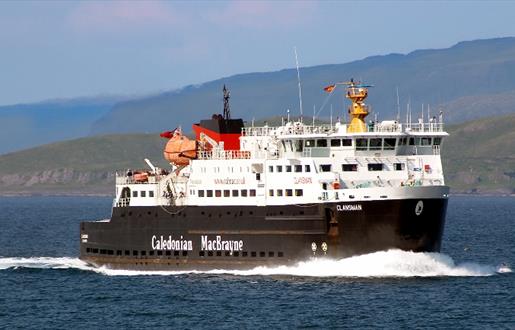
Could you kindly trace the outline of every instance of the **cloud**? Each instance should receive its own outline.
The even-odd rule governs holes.
[[[168,27],[180,25],[185,22],[178,13],[167,3],[158,1],[92,1],[90,2],[82,2],[72,10],[68,16],[68,23],[77,30],[83,32],[100,32],[105,33],[126,31],[129,30],[137,30],[159,26]]]
[[[240,27],[252,29],[269,29],[294,27],[305,24],[312,17],[314,9],[316,11],[316,3],[311,1],[286,1],[282,2],[260,1],[230,1],[227,5],[220,9],[213,9],[205,14],[206,19],[216,24],[231,27]]]

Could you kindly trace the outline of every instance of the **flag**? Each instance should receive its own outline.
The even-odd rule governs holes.
[[[177,128],[172,131],[168,131],[161,133],[160,132],[160,137],[170,139],[172,138],[174,134],[177,130]]]
[[[334,84],[332,85],[330,85],[324,88],[324,92],[325,91],[329,93],[330,93],[335,89],[336,85]]]

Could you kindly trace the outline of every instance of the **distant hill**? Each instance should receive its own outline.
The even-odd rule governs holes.
[[[7,106],[0,106],[0,154],[6,153],[52,142],[86,136],[90,133],[91,125],[97,120],[110,111],[111,107],[123,98],[117,97],[98,97],[96,98],[81,98],[66,100],[56,100],[30,104],[22,104]]]
[[[162,150],[166,141],[155,134],[129,134],[125,135],[110,135],[85,138],[51,144],[6,155],[0,156],[0,194],[39,193],[50,194],[69,193],[100,193],[111,194],[114,190],[114,171],[132,168],[146,168],[143,158],[148,158],[158,166],[168,168],[162,156]],[[443,145],[443,159],[446,181],[451,187],[453,193],[474,193],[515,194],[515,118],[515,114],[501,116],[473,121],[448,128],[450,136]],[[276,118],[268,120],[269,123],[276,122]]]
[[[461,42],[450,48],[433,50],[418,50],[406,55],[396,54],[369,57],[365,59],[344,64],[335,64],[301,68],[304,108],[304,116],[310,118],[313,114],[313,105],[318,110],[328,95],[322,89],[328,84],[353,78],[363,80],[376,86],[371,90],[368,102],[380,119],[395,118],[397,111],[396,87],[399,91],[403,118],[408,99],[415,117],[421,112],[422,104],[430,104],[435,115],[441,108],[446,112],[445,117],[449,123],[456,123],[488,116],[515,112],[515,38],[492,39]],[[298,114],[297,74],[293,68],[274,72],[241,74],[145,98],[119,103],[92,126],[92,134],[131,132],[150,132],[164,130],[181,125],[188,130],[192,123],[222,111],[222,98],[221,90],[224,83],[231,89],[232,115],[246,120],[286,114],[286,109],[291,109],[291,114]],[[333,96],[321,114],[328,118],[331,104],[334,109],[334,116],[342,116],[349,102],[343,103],[341,91]]]

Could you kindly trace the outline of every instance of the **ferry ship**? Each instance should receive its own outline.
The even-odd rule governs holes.
[[[258,266],[286,265],[313,258],[341,258],[390,249],[424,252],[440,252],[449,191],[445,184],[440,154],[443,139],[448,135],[443,129],[442,115],[424,121],[401,123],[397,120],[367,122],[366,118],[371,110],[365,102],[370,86],[352,81],[325,87],[326,92],[333,93],[340,85],[351,105],[348,109],[349,121],[345,123],[317,124],[287,119],[279,126],[245,127],[242,119],[231,119],[228,94],[224,85],[224,111],[193,125],[196,139],[190,139],[178,129],[160,134],[167,140],[164,156],[171,166],[166,169],[157,168],[147,158],[148,170],[129,170],[116,174],[116,192],[110,219],[80,223],[80,258],[93,266],[118,269],[156,270],[248,269]]]

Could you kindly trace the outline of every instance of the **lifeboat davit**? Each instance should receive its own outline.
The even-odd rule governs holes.
[[[197,158],[197,141],[188,139],[187,137],[182,135],[177,129],[173,134],[173,135],[167,143],[164,150],[164,158],[171,163],[175,164],[177,166],[181,166],[188,165],[191,159]]]

